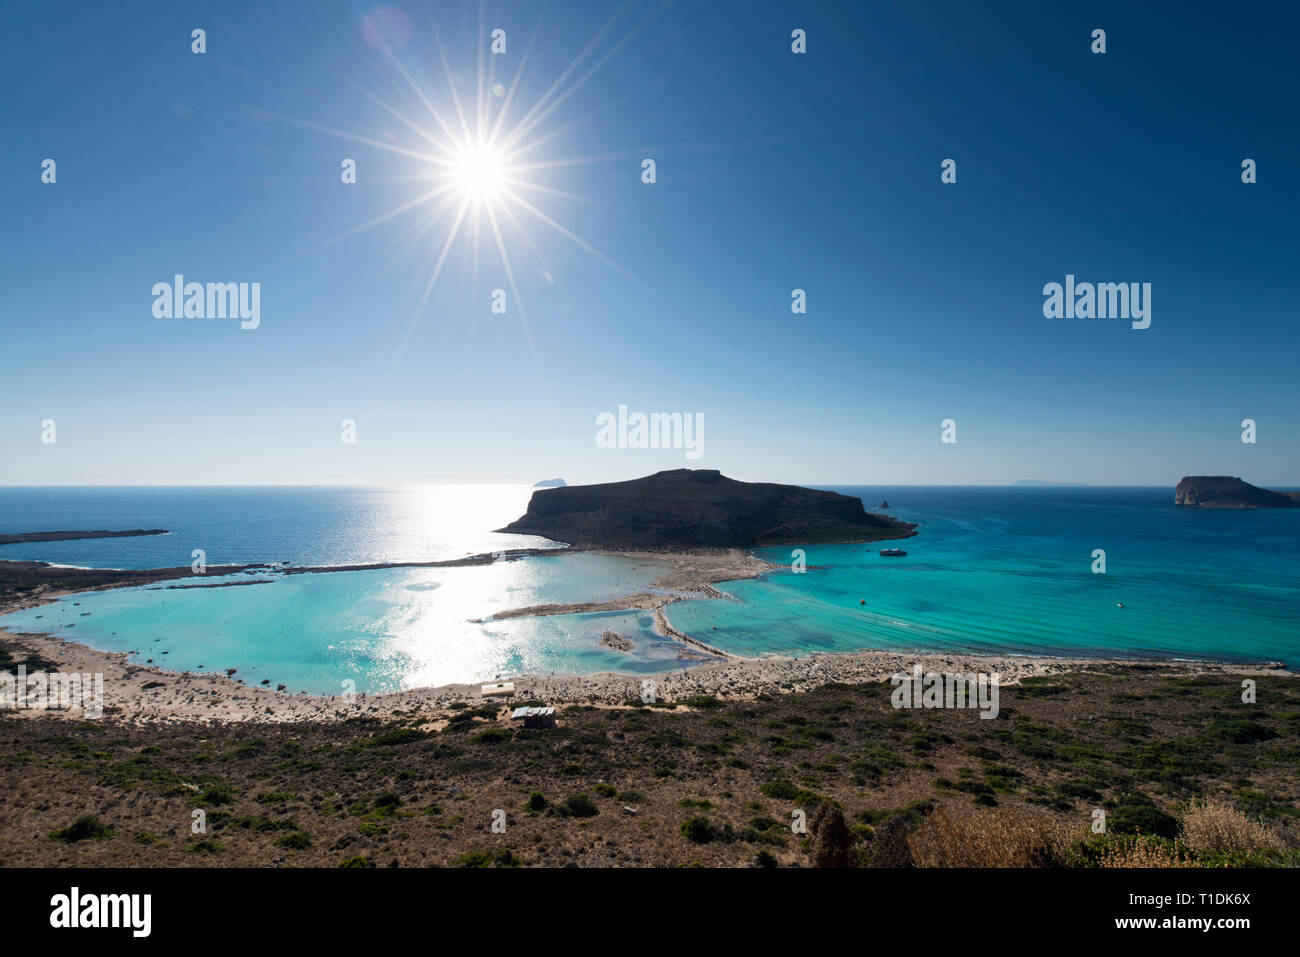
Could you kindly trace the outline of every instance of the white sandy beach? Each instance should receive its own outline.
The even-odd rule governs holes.
[[[512,706],[511,702],[536,699],[551,704],[621,705],[641,698],[643,677],[606,673],[577,677],[513,676],[514,697],[482,699],[479,684],[455,684],[376,695],[357,695],[351,702],[338,696],[292,695],[260,687],[250,687],[221,675],[169,672],[128,662],[126,654],[97,651],[75,642],[39,635],[5,636],[59,665],[60,672],[104,674],[104,713],[107,718],[135,725],[202,723],[333,721],[356,717],[426,717],[436,723],[453,704]],[[918,664],[926,671],[997,673],[1001,684],[1014,684],[1027,677],[1139,664],[1133,661],[936,654],[915,656],[879,651],[792,658],[731,659],[653,676],[658,699],[669,702],[696,695],[746,699],[764,693],[800,692],[832,682],[857,683],[885,680]],[[1258,667],[1196,662],[1140,662],[1162,673],[1288,674]],[[47,713],[82,720],[81,712],[22,710],[10,713],[26,718]]]

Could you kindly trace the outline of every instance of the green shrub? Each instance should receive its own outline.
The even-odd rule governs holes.
[[[1109,817],[1107,822],[1109,831],[1116,834],[1142,834],[1171,839],[1177,838],[1179,830],[1179,823],[1175,818],[1159,809],[1142,795],[1130,796],[1127,803],[1123,801],[1116,807]]]
[[[766,796],[774,799],[787,800],[793,800],[799,795],[800,789],[787,781],[779,779],[761,784],[760,791]]]
[[[711,695],[698,695],[679,699],[678,703],[686,705],[693,708],[707,710],[718,709],[724,707],[724,702]]]
[[[308,849],[313,845],[309,834],[304,831],[296,831],[294,833],[283,835],[274,842],[276,846],[283,847],[294,850],[304,850]]]
[[[570,797],[564,802],[563,806],[571,816],[582,818],[587,818],[595,816],[599,813],[599,809],[584,792]]]
[[[83,815],[65,828],[49,832],[49,838],[70,844],[85,840],[102,840],[111,837],[114,832],[93,815]]]
[[[1247,744],[1279,737],[1277,733],[1258,723],[1253,717],[1243,717],[1234,716],[1217,718],[1205,729],[1208,736],[1228,743],[1239,744]]]
[[[717,828],[706,817],[696,816],[686,821],[681,824],[681,833],[689,842],[697,844],[706,844],[712,842],[719,836]]]

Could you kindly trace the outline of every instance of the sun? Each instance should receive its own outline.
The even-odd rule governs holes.
[[[450,161],[450,178],[463,198],[478,203],[489,203],[502,198],[508,173],[504,155],[499,151],[481,143],[462,148]]]
[[[642,153],[556,156],[555,141],[585,121],[584,117],[558,126],[553,116],[654,15],[653,11],[601,56],[596,51],[621,14],[614,14],[541,94],[529,104],[520,103],[524,65],[541,28],[540,14],[523,55],[507,83],[496,82],[496,56],[486,67],[481,52],[472,92],[464,100],[435,23],[431,25],[446,89],[444,94],[417,79],[380,31],[366,42],[383,52],[389,65],[405,81],[412,103],[423,107],[412,115],[353,80],[355,88],[385,115],[415,136],[406,144],[386,130],[382,139],[287,116],[282,118],[316,131],[405,157],[416,165],[411,173],[388,178],[420,182],[422,192],[316,245],[325,247],[416,210],[416,214],[393,243],[402,249],[426,247],[427,272],[416,280],[419,289],[394,364],[399,361],[454,248],[464,244],[472,258],[464,267],[477,281],[480,271],[480,240],[489,249],[495,247],[500,279],[491,280],[496,288],[509,289],[512,308],[531,347],[532,336],[515,269],[523,256],[537,257],[539,277],[553,284],[553,274],[532,229],[539,225],[570,242],[629,281],[640,283],[630,272],[540,207],[547,200],[596,205],[588,196],[567,192],[546,183],[547,174],[560,169],[623,161],[640,163]]]

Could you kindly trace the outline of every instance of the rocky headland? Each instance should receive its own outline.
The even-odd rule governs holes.
[[[1300,508],[1300,493],[1272,491],[1254,486],[1237,477],[1227,476],[1186,476],[1177,483],[1175,494],[1175,505],[1183,507],[1252,509],[1257,508]]]
[[[619,548],[676,547],[743,548],[769,545],[851,543],[910,537],[916,526],[887,516],[867,513],[860,498],[789,485],[741,482],[724,476],[717,470],[677,469],[629,481],[549,489],[543,494],[533,493],[526,514],[499,532],[536,535],[582,547]]]

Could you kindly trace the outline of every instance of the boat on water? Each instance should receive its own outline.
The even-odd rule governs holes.
[[[879,554],[882,556],[891,557],[899,557],[906,556],[908,553],[904,550],[897,548],[888,548],[880,550]]]

